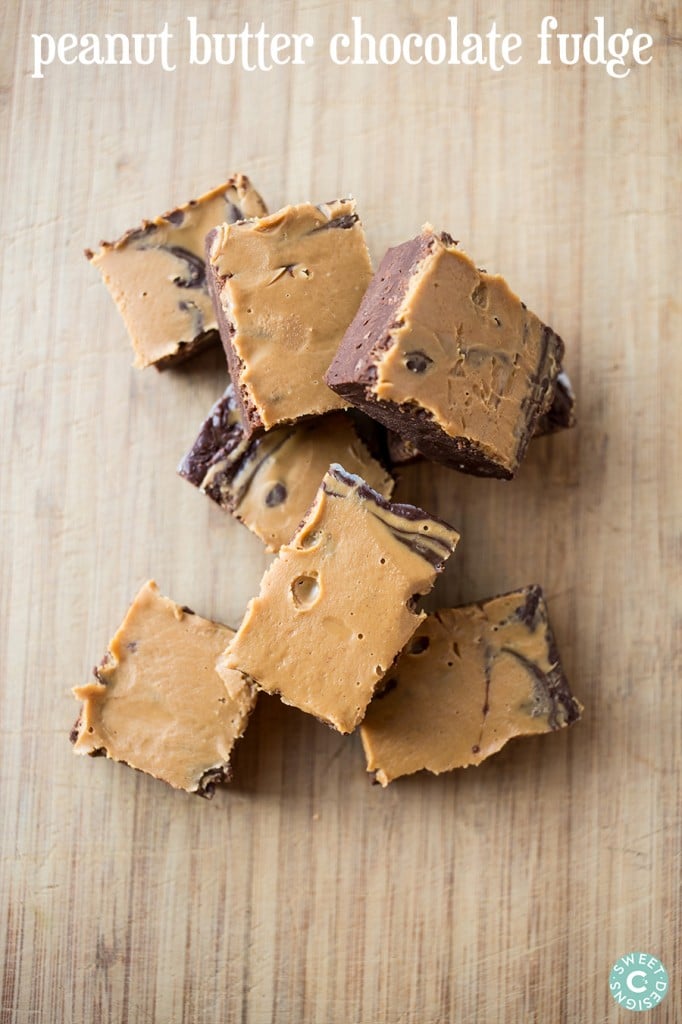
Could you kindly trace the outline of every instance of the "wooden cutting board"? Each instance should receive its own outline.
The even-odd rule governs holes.
[[[617,957],[634,949],[659,956],[671,977],[666,1002],[643,1018],[657,1024],[682,1020],[681,899],[681,433],[680,6],[663,0],[555,4],[564,31],[587,32],[602,15],[610,32],[631,28],[653,35],[652,61],[618,81],[601,66],[537,66],[535,35],[548,6],[537,0],[505,5],[329,2],[119,4],[62,2],[3,5],[0,104],[2,186],[2,587],[0,592],[2,881],[0,1016],[3,1022],[310,1022],[320,1024],[426,1024],[512,1021],[586,1024],[627,1019],[608,993],[609,970]],[[536,442],[512,484],[472,479],[429,464],[404,472],[397,491],[456,524],[463,540],[433,598],[441,606],[477,599],[535,581],[544,585],[568,677],[586,708],[583,722],[560,734],[514,743],[477,770],[402,780],[384,791],[369,784],[358,737],[343,738],[273,699],[263,699],[236,757],[236,782],[209,802],[179,794],[118,764],[74,758],[66,736],[77,709],[69,688],[86,680],[141,582],[152,576],[176,600],[235,626],[268,561],[258,541],[175,475],[175,466],[226,377],[218,350],[167,374],[134,371],[122,323],[82,250],[211,187],[236,168],[248,172],[271,206],[355,194],[375,259],[429,221],[453,234],[481,265],[504,274],[525,300],[564,337],[581,420],[578,429]],[[153,32],[167,21],[182,50],[188,12],[205,32],[230,32],[265,21],[269,31],[311,33],[317,42],[306,64],[260,72],[220,66],[52,66],[33,79],[31,33]],[[333,66],[325,42],[357,13],[376,35],[441,32],[454,12],[465,31],[498,29],[524,37],[524,61],[515,67]]]

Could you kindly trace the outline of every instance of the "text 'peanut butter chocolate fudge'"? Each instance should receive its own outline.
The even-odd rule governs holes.
[[[247,223],[220,225],[207,238],[207,262],[219,327],[247,434],[304,418],[346,406],[326,385],[323,378],[371,279],[371,264],[362,228],[352,200],[339,200],[319,207],[309,203],[287,207],[267,217]]]
[[[259,596],[251,600],[242,623],[226,653],[225,665],[242,673],[264,691],[279,694],[284,702],[310,713],[343,733],[351,732],[362,719],[375,688],[425,615],[414,610],[415,597],[427,593],[459,540],[456,530],[413,505],[393,504],[339,466],[332,466],[325,476],[314,503],[294,539],[280,549],[279,555],[263,576]]]
[[[435,774],[477,764],[498,751],[510,738],[554,731],[577,720],[583,709],[571,693],[560,663],[541,588],[532,586],[479,604],[437,611],[423,622],[392,669],[383,692],[370,704],[360,730],[369,771],[376,772],[376,780],[385,786],[395,778],[425,769]]]
[[[447,234],[438,234],[427,224],[420,236],[387,252],[325,378],[333,390],[411,442],[422,454],[455,468],[480,475],[512,478],[541,417],[550,409],[563,354],[563,341],[527,309],[502,278],[479,270]]]
[[[275,552],[292,538],[313,501],[321,481],[330,464],[340,462],[350,472],[360,476],[385,498],[390,497],[394,484],[393,478],[371,455],[359,437],[349,417],[341,412],[286,427],[276,428],[253,439],[246,439],[233,386],[229,385],[222,397],[215,403],[194,444],[181,463],[178,472],[242,522],[266,543],[268,550]]]
[[[223,664],[222,653],[234,634],[228,627],[202,618],[160,594],[153,580],[142,586],[113,640],[101,665],[94,670],[95,680],[72,691],[84,704],[71,736],[77,754],[103,754],[164,781],[175,788],[211,796],[215,783],[229,779],[231,753],[236,740],[242,736],[255,701],[255,690],[249,682]]]
[[[153,220],[145,220],[140,227],[129,231],[115,242],[102,242],[99,251],[86,250],[86,255],[99,270],[121,313],[131,338],[135,354],[135,366],[143,368],[152,365],[161,370],[188,357],[218,340],[216,318],[207,288],[205,262],[205,237],[209,230],[224,221],[233,222],[249,217],[260,217],[267,212],[265,205],[245,175],[237,174],[210,192]]]

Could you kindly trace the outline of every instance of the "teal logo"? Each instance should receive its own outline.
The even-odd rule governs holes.
[[[613,998],[617,1004],[628,1010],[641,1011],[651,1009],[663,1000],[668,991],[669,979],[665,968],[659,959],[647,953],[632,952],[620,957],[612,967],[609,979],[609,987]]]

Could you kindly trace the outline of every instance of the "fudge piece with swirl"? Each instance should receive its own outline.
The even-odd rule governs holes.
[[[278,428],[251,439],[246,437],[232,383],[212,408],[193,445],[178,467],[178,474],[195,485],[223,508],[230,512],[262,540],[269,551],[275,552],[292,538],[314,499],[321,481],[330,464],[340,462],[351,472],[359,475],[384,497],[389,498],[394,487],[394,479],[372,455],[357,433],[350,416],[340,412]]]
[[[88,249],[85,254],[101,274],[120,311],[131,339],[135,355],[134,365],[141,368],[152,365],[160,370],[186,359],[218,340],[217,323],[206,283],[205,250],[205,235],[218,224],[262,216],[267,212],[263,200],[244,174],[235,174],[227,181],[202,196],[151,220],[144,220],[140,227],[128,231],[114,242],[101,242],[97,252]]]
[[[435,774],[480,763],[501,749],[511,738],[553,732],[578,721],[584,708],[573,696],[561,664],[541,587],[533,585],[480,603],[434,612],[422,623],[389,674],[382,692],[371,704],[360,728],[368,768],[383,787],[396,778],[425,769]]]
[[[460,537],[455,529],[414,505],[388,502],[361,479],[335,464],[326,473],[309,512],[291,542],[283,546],[261,581],[260,593],[249,604],[241,626],[226,651],[224,664],[264,691],[279,694],[283,701],[311,714],[342,733],[351,733],[362,719],[369,702],[395,658],[426,616],[415,608],[418,597],[429,592]]]

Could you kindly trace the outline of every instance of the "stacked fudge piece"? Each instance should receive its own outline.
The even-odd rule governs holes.
[[[395,481],[385,466],[426,457],[475,475],[513,478],[532,437],[574,424],[574,398],[562,366],[564,342],[520,301],[503,279],[479,270],[451,238],[427,225],[418,237],[388,252],[374,276],[354,201],[292,205],[270,215],[246,176],[239,174],[211,192],[87,254],[104,275],[132,336],[137,365],[166,368],[221,336],[231,381],[211,410],[177,471],[255,533],[275,555],[236,632],[160,595],[153,581],[142,587],[90,683],[73,691],[84,705],[71,737],[78,753],[106,754],[185,790],[210,796],[215,782],[229,778],[231,750],[245,729],[259,690],[274,695],[347,735],[359,727],[368,767],[381,785],[424,768],[435,773],[480,763],[516,736],[552,731],[577,721],[581,711],[562,670],[542,591],[535,585],[479,604],[426,614],[417,607],[460,540],[456,529],[421,508],[391,500]],[[376,422],[385,432],[377,446]]]

